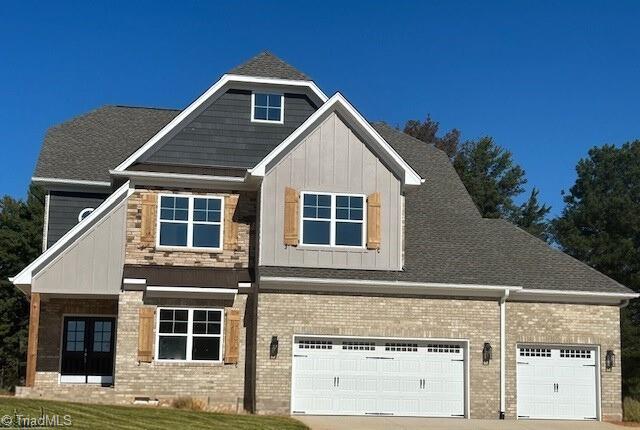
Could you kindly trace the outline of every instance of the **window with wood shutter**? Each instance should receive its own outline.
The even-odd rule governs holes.
[[[297,190],[287,187],[285,190],[284,225],[284,244],[286,245],[297,246],[299,242],[299,220],[298,216],[299,208],[299,194]]]
[[[153,245],[155,242],[155,238],[157,206],[157,195],[154,193],[142,193],[141,225],[141,242],[146,244]]]
[[[238,204],[239,196],[237,195],[232,195],[225,198],[224,231],[224,249],[231,250],[237,249],[238,245],[238,230],[239,224],[234,219],[234,215]]]
[[[377,192],[368,196],[367,201],[367,249],[380,249],[381,239],[381,207],[380,194]]]
[[[138,343],[138,361],[143,362],[151,362],[153,358],[153,340],[154,336],[153,332],[155,307],[141,307],[139,310],[139,320]]]
[[[224,340],[225,344],[224,349],[224,364],[236,364],[239,360],[240,327],[241,323],[240,318],[240,313],[239,309],[231,308],[225,308],[225,336]]]

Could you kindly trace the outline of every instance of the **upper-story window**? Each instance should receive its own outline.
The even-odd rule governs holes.
[[[335,246],[365,247],[364,205],[364,195],[302,192],[302,213],[301,244],[306,245]]]
[[[223,197],[197,196],[171,195],[161,195],[159,201],[159,214],[158,219],[159,227],[158,246],[194,248],[210,250],[218,250],[222,249],[223,225]]]
[[[255,122],[284,123],[284,97],[282,94],[262,93],[254,93],[252,95],[252,113],[251,120]]]

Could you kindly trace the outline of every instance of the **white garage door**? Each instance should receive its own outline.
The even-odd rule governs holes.
[[[592,420],[597,419],[597,390],[596,381],[597,369],[596,365],[597,355],[595,348],[575,347],[526,346],[520,345],[517,351],[517,413],[519,418],[546,419],[565,419]]]
[[[292,379],[292,414],[340,415],[376,415],[462,417],[465,413],[465,356],[463,343],[395,340],[323,338],[300,337],[294,340]]]

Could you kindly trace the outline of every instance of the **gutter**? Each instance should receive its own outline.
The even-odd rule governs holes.
[[[136,184],[149,184],[153,185],[160,184],[166,184],[167,181],[177,184],[184,185],[208,185],[237,188],[250,188],[252,185],[248,183],[246,175],[244,177],[232,176],[218,176],[195,174],[169,173],[161,172],[135,171],[127,171],[109,170],[110,174],[115,177],[129,178]]]
[[[510,290],[505,288],[504,293],[499,302],[500,316],[500,404],[499,417],[501,420],[505,420],[506,386],[506,301],[510,294]]]

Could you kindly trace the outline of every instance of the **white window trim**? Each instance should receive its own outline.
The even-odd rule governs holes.
[[[283,93],[263,91],[253,91],[251,95],[251,122],[261,123],[276,124],[284,124],[285,98]],[[280,110],[280,120],[256,119],[255,116],[255,94],[278,95],[280,96],[281,103]]]
[[[223,251],[224,229],[225,197],[217,195],[200,195],[172,193],[159,193],[157,201],[156,240],[156,248],[167,250],[189,250],[215,252]],[[162,197],[175,197],[188,198],[188,217],[187,221],[174,221],[164,220],[167,222],[182,223],[187,224],[187,246],[173,245],[160,245],[160,238],[161,214],[161,201]],[[194,198],[213,199],[217,199],[221,200],[220,219],[219,247],[197,247],[193,246],[193,228],[194,224],[200,224],[217,225],[218,222],[193,221]]]
[[[366,249],[366,232],[367,228],[366,224],[367,216],[367,196],[363,194],[353,193],[337,193],[318,191],[302,191],[300,195],[299,208],[300,217],[299,221],[300,243],[300,248],[313,248],[317,247],[326,248],[355,249],[359,250]],[[362,221],[350,220],[336,220],[336,196],[363,197],[363,217]],[[330,219],[326,219],[304,218],[304,196],[308,194],[319,195],[317,194],[329,195],[331,198]],[[304,242],[304,220],[324,220],[330,222],[330,244],[308,244]],[[347,245],[337,245],[335,242],[336,222],[362,223],[362,229],[361,246]]]
[[[92,212],[96,209],[91,207],[86,207],[79,212],[78,217],[78,222],[82,221],[82,220]]]
[[[199,308],[177,307],[158,307],[156,311],[155,346],[154,361],[162,363],[223,363],[223,354],[224,320],[225,318],[224,309],[218,308]],[[159,331],[160,317],[161,310],[188,310],[187,334],[161,334]],[[210,311],[217,311],[221,313],[220,324],[220,335],[204,334],[193,334],[193,314],[195,310]],[[170,359],[159,359],[159,340],[160,336],[175,337],[187,337],[186,348],[186,360]],[[193,337],[217,337],[220,339],[219,346],[219,360],[192,360]]]

